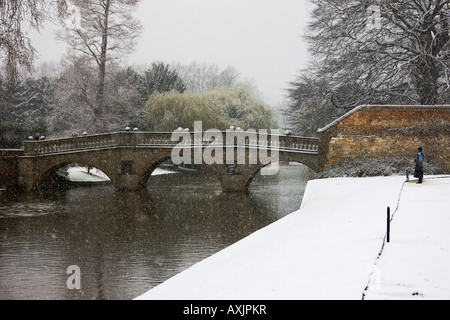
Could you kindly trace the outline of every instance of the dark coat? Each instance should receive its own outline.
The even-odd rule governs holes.
[[[419,178],[423,178],[423,166],[424,156],[423,152],[419,152],[416,157],[415,160],[415,164],[414,177]]]

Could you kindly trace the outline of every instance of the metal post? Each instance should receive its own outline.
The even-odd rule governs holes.
[[[390,207],[388,207],[387,210],[387,241],[389,244],[390,240],[390,220],[391,222],[390,213]]]

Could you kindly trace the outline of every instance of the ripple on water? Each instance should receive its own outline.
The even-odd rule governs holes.
[[[35,203],[16,203],[0,204],[0,219],[5,218],[16,218],[37,217],[66,212],[68,209],[61,205],[55,205],[55,203]]]

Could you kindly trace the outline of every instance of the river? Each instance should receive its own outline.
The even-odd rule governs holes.
[[[298,209],[308,180],[314,176],[310,170],[300,165],[283,165],[276,176],[257,176],[252,183],[249,194],[222,193],[218,178],[194,173],[181,173],[151,176],[147,191],[136,193],[117,192],[111,185],[77,188],[61,192],[49,191],[16,195],[0,191],[0,299],[63,300],[116,300],[133,299],[187,268]],[[81,289],[68,290],[67,279],[73,275],[67,273],[68,266],[78,266],[81,273]]]

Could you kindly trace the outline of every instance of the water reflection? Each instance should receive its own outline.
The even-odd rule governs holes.
[[[179,174],[150,177],[148,192],[126,193],[116,192],[112,186],[73,189],[65,192],[30,193],[18,196],[0,193],[0,299],[132,299],[190,266],[232,244],[255,231],[298,209],[306,182],[311,176],[310,171],[301,166],[284,166],[277,176],[257,177],[253,182],[250,195],[227,193],[222,193],[217,178],[194,174]],[[81,268],[81,290],[68,291],[66,268],[75,264]]]

